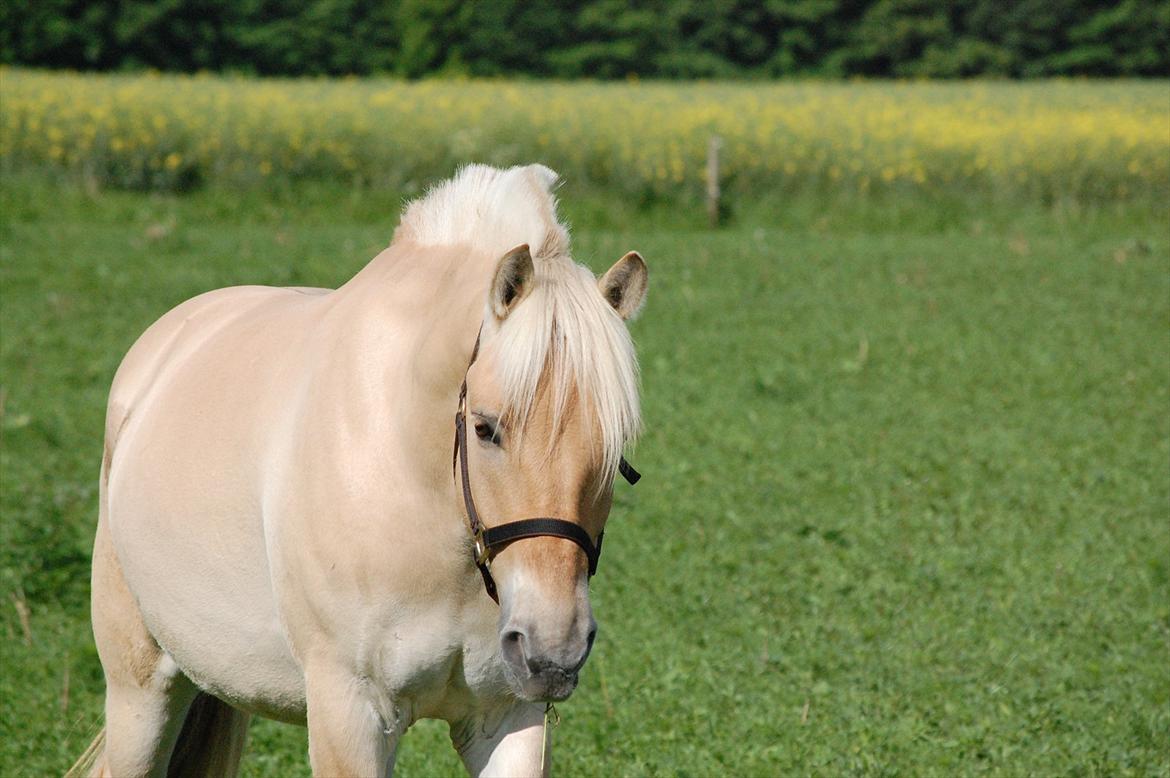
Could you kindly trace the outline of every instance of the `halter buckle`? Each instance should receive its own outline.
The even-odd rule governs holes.
[[[484,534],[484,530],[481,526],[474,534],[474,540],[475,562],[478,566],[485,568],[490,567],[490,551],[487,545]]]

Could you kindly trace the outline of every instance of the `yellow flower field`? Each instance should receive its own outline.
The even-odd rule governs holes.
[[[410,192],[468,160],[504,164],[539,159],[576,183],[595,183],[637,196],[701,197],[709,137],[722,137],[724,186],[732,191],[762,194],[817,189],[865,194],[878,191],[982,191],[996,196],[1097,201],[1170,196],[1170,106],[1166,82],[927,82],[563,83],[510,81],[262,80],[212,76],[62,74],[0,69],[0,170],[47,166],[107,185],[175,189],[208,183],[254,185],[276,177],[341,179]]]

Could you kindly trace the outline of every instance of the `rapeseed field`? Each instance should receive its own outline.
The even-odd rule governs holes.
[[[1096,202],[1170,197],[1170,106],[1165,82],[901,82],[581,83],[372,79],[262,80],[204,75],[86,75],[0,69],[0,171],[48,167],[105,186],[179,191],[206,184],[261,186],[274,179],[336,179],[412,193],[464,162],[481,161],[498,165],[541,160],[578,185],[593,184],[633,197],[699,199],[703,192],[708,144],[714,135],[722,139],[721,178],[726,190],[763,196],[813,190],[866,195],[883,191],[984,193],[995,197]]]

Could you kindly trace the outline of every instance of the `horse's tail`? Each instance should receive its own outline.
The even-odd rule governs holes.
[[[232,778],[237,775],[245,744],[250,716],[209,694],[200,692],[190,707],[172,754],[167,774],[169,778],[185,778],[189,776],[212,778]]]
[[[250,715],[235,709],[210,694],[200,693],[190,707],[172,754],[167,772],[168,778],[233,778],[237,775],[245,744]],[[105,759],[106,731],[103,727],[85,751],[65,774],[65,778],[105,778],[109,775]]]
[[[78,759],[65,774],[65,778],[99,778],[103,771],[102,757],[104,756],[106,731],[103,727]]]

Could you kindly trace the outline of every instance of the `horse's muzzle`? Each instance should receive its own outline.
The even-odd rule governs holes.
[[[587,634],[581,641],[570,641],[552,650],[544,650],[523,631],[514,629],[504,631],[501,635],[501,650],[514,690],[522,699],[535,702],[560,701],[567,699],[577,687],[579,671],[589,655],[597,629],[592,624]]]

